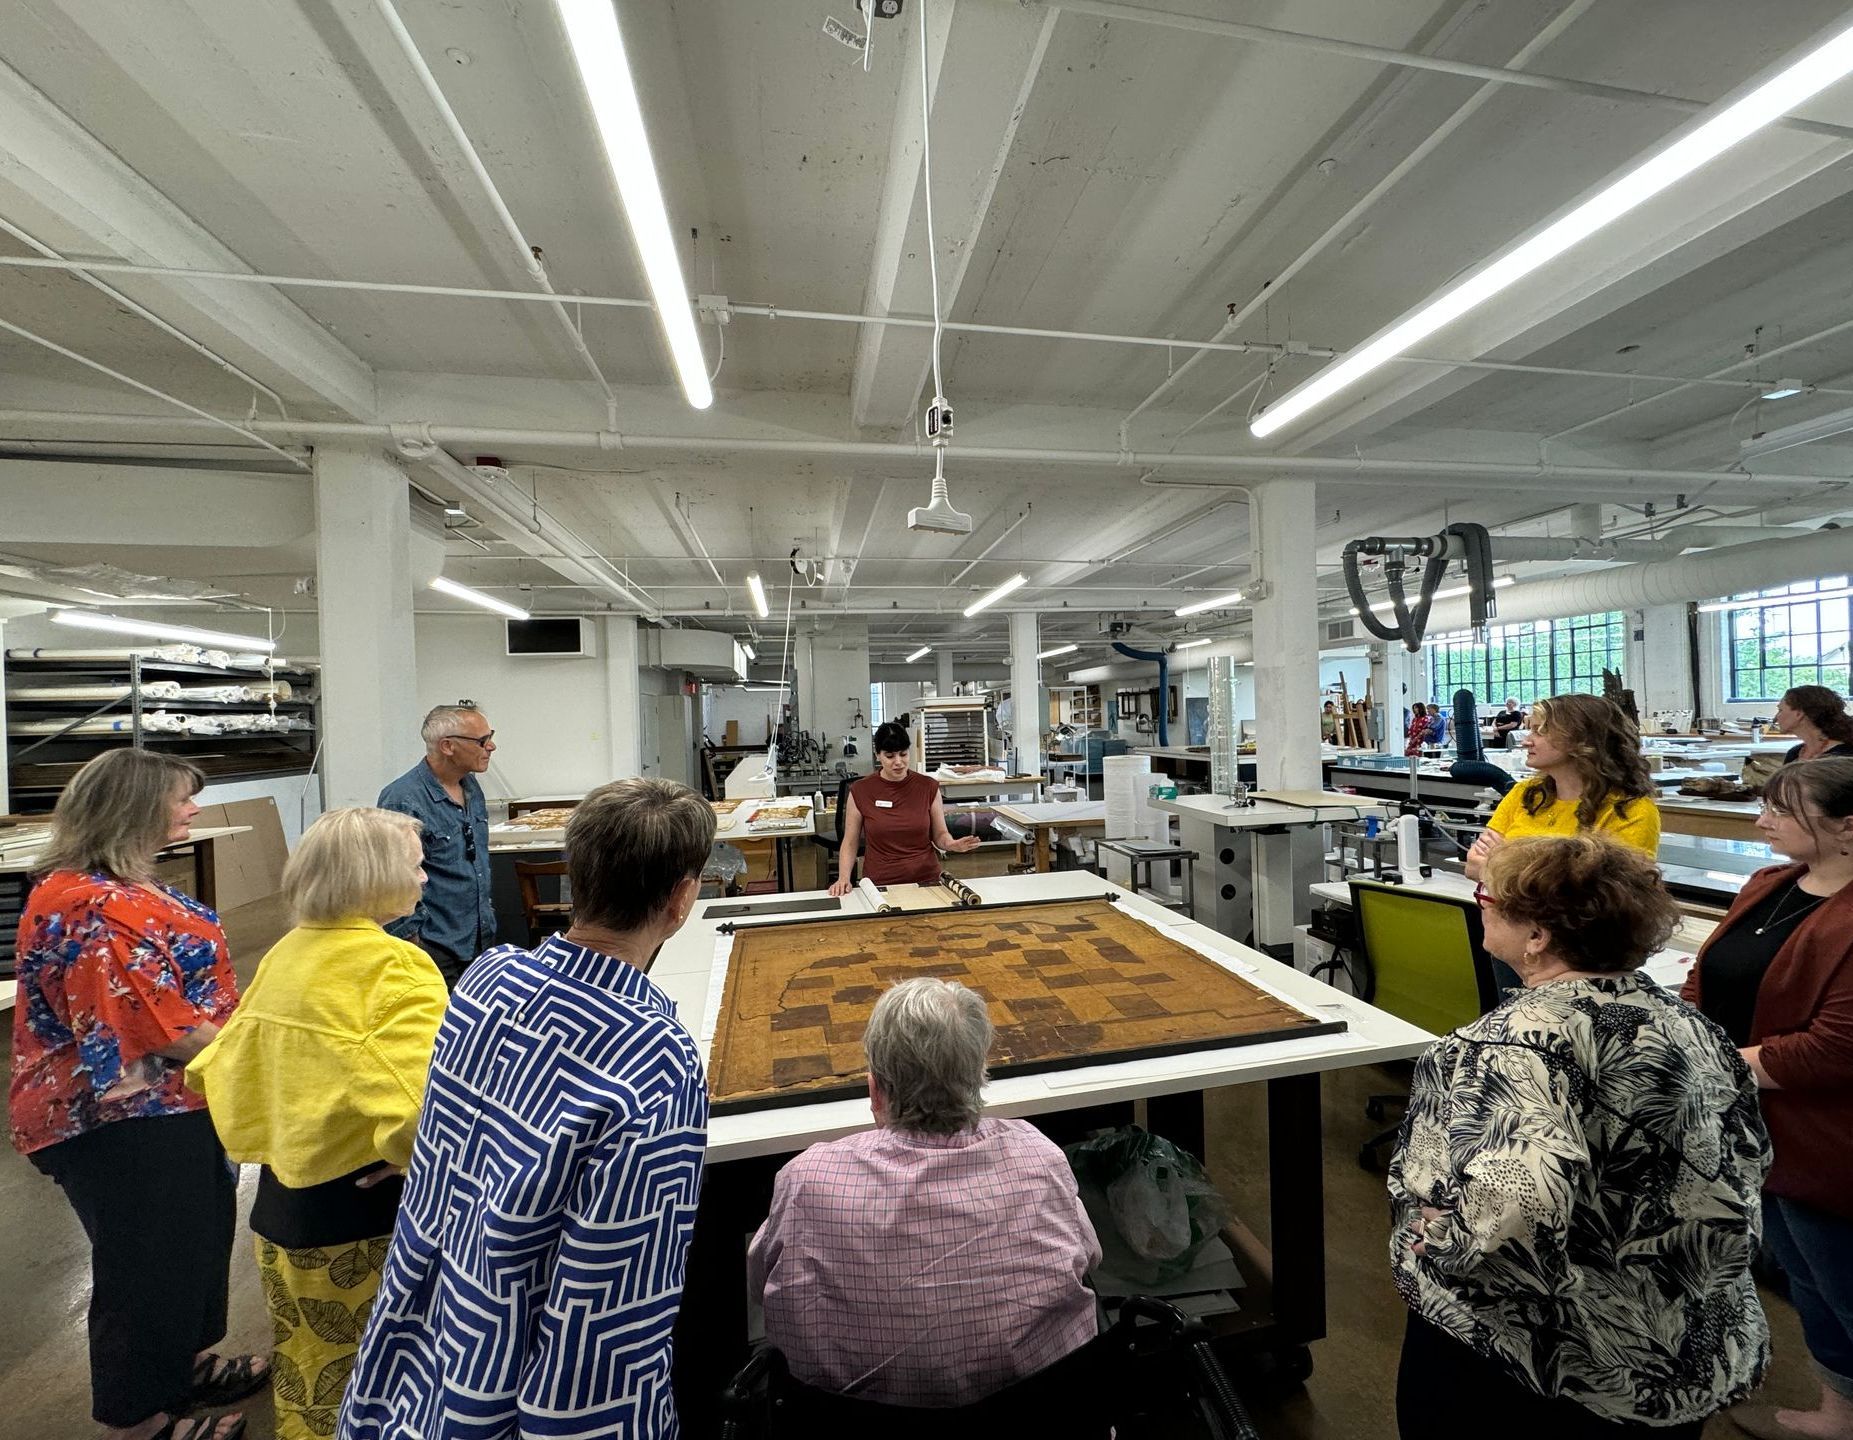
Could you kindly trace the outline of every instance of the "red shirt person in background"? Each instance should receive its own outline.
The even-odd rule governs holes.
[[[962,854],[981,843],[975,835],[955,839],[948,830],[938,781],[909,768],[911,738],[903,727],[891,722],[877,728],[874,739],[879,769],[850,787],[837,880],[829,892],[841,897],[855,884],[854,869],[859,846],[866,837],[865,876],[877,885],[937,883],[942,869],[935,849]]]

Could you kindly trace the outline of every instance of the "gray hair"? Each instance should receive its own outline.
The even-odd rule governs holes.
[[[45,869],[102,873],[130,883],[152,878],[154,857],[166,845],[177,796],[195,796],[206,782],[203,772],[191,763],[162,753],[126,748],[99,755],[84,765],[66,786],[55,804],[51,841],[42,863]]]
[[[433,748],[444,739],[454,737],[462,733],[462,723],[467,716],[481,716],[481,711],[472,705],[460,704],[446,704],[434,707],[426,714],[421,727],[421,737],[428,750]]]
[[[981,1090],[987,1078],[986,1061],[994,1033],[984,998],[972,989],[936,978],[923,977],[902,981],[885,992],[875,1005],[862,1038],[871,1074],[886,1104],[890,1123],[897,1129],[934,1134],[954,1134],[975,1124],[982,1114]]]

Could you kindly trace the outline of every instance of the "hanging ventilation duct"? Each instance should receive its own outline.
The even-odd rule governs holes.
[[[1813,531],[1792,539],[1778,539],[1709,550],[1668,559],[1516,585],[1499,592],[1499,624],[1714,599],[1853,571],[1853,528]],[[1467,603],[1452,600],[1435,605],[1429,619],[1429,634],[1465,628],[1470,622]]]
[[[1206,664],[1211,657],[1225,656],[1239,663],[1252,662],[1254,655],[1252,640],[1247,637],[1237,637],[1206,647],[1196,648],[1168,656],[1171,666],[1176,669],[1193,669]],[[1151,672],[1147,665],[1129,663],[1096,665],[1066,672],[1065,678],[1071,683],[1088,684],[1150,680]]]

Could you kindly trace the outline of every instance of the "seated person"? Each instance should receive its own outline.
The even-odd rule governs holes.
[[[1493,744],[1501,748],[1511,748],[1513,733],[1525,726],[1527,715],[1515,697],[1508,697],[1502,710],[1495,713],[1492,720]]]
[[[783,1353],[795,1378],[812,1386],[881,1403],[947,1407],[972,1403],[1048,1366],[1096,1335],[1096,1301],[1082,1279],[1102,1254],[1063,1152],[1023,1120],[983,1116],[981,1094],[993,1030],[982,997],[965,987],[929,977],[896,984],[877,1001],[864,1036],[876,1129],[811,1147],[778,1174],[769,1217],[752,1241],[748,1284],[763,1297],[767,1339]]]

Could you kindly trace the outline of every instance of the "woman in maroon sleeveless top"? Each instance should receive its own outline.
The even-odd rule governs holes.
[[[955,839],[948,830],[938,781],[909,768],[910,736],[899,724],[887,723],[877,728],[874,739],[879,769],[849,787],[838,879],[830,888],[831,895],[843,896],[854,885],[854,869],[859,846],[865,838],[864,875],[876,885],[937,883],[942,869],[935,849],[963,853],[979,846],[976,835]]]

